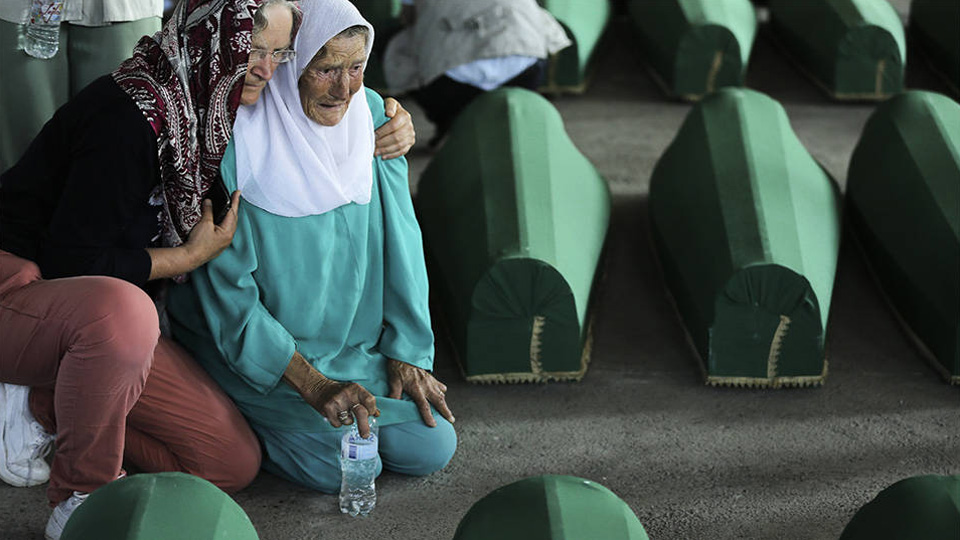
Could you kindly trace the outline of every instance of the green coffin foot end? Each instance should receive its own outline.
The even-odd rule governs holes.
[[[592,346],[592,334],[589,323],[581,345],[581,333],[573,294],[563,276],[550,265],[536,259],[506,259],[498,262],[479,280],[474,293],[471,314],[467,329],[467,346],[465,357],[458,361],[467,381],[483,383],[519,383],[581,380],[587,370]]]
[[[745,75],[757,28],[755,11],[749,0],[630,0],[629,11],[644,51],[650,73],[666,95],[690,101],[695,101],[721,87],[743,85]]]
[[[706,384],[757,387],[812,386],[822,384],[827,373],[824,342],[839,250],[841,214],[839,188],[798,141],[780,104],[759,92],[738,88],[724,88],[700,101],[689,113],[677,135],[655,166],[650,185],[650,220],[654,251],[678,314],[702,365]]]
[[[769,6],[773,38],[797,66],[833,99],[846,100],[881,101],[903,90],[906,59],[906,42],[904,28],[894,8],[885,0],[771,0]]]
[[[448,138],[421,177],[417,195],[417,206],[437,310],[442,315],[465,379],[476,383],[508,383],[580,380],[586,372],[591,350],[590,327],[600,270],[609,217],[610,197],[605,181],[568,138],[558,111],[545,98],[527,90],[512,88],[486,93],[472,102],[455,121]]]
[[[709,330],[709,354],[707,369],[707,383],[714,386],[780,387],[785,386],[816,386],[823,383],[827,369],[823,351],[823,333],[817,299],[807,280],[792,270],[776,265],[761,265],[746,268],[736,273],[716,300],[714,324]]]

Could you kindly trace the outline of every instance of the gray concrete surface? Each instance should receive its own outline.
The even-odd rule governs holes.
[[[236,497],[265,540],[432,540],[451,539],[460,518],[475,501],[495,488],[527,476],[547,473],[578,475],[604,484],[628,502],[654,540],[715,539],[835,540],[857,508],[890,483],[915,474],[960,474],[960,389],[946,385],[910,344],[883,302],[853,243],[844,238],[828,330],[829,377],[823,388],[770,390],[716,389],[704,386],[696,360],[671,307],[647,245],[647,186],[654,163],[674,135],[690,106],[665,100],[640,66],[640,56],[631,47],[628,27],[621,19],[612,26],[612,38],[602,53],[594,81],[587,95],[555,99],[573,140],[609,181],[614,198],[606,282],[600,297],[592,364],[582,383],[508,386],[474,386],[463,382],[439,327],[437,373],[449,386],[448,399],[458,419],[459,451],[445,471],[423,479],[386,473],[378,480],[379,507],[367,520],[340,516],[334,497],[311,492],[265,473]],[[762,38],[756,44],[747,84],[783,102],[798,137],[843,186],[850,155],[873,105],[830,103]],[[7,540],[39,539],[48,514],[43,487],[22,489],[0,485],[0,538]],[[920,62],[912,62],[909,86],[945,91]],[[421,142],[410,157],[413,184],[430,157]],[[408,98],[418,123],[420,142],[429,139],[431,127]],[[904,15],[908,1],[893,2]]]

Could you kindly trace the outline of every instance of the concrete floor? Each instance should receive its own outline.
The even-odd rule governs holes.
[[[960,474],[960,389],[946,385],[905,337],[868,274],[854,243],[844,238],[828,330],[829,377],[823,388],[768,390],[718,389],[703,386],[698,365],[671,307],[646,242],[648,182],[653,166],[688,112],[689,105],[666,101],[641,67],[640,55],[631,48],[628,25],[617,19],[599,60],[593,84],[585,95],[555,99],[572,139],[608,180],[614,197],[606,282],[599,299],[592,364],[581,383],[507,386],[475,386],[463,382],[439,327],[436,374],[449,385],[448,398],[458,420],[459,450],[446,470],[423,479],[385,473],[378,481],[378,508],[367,520],[340,516],[334,497],[311,492],[265,473],[235,498],[249,514],[263,540],[338,539],[450,540],[461,517],[475,501],[497,487],[534,474],[574,474],[606,485],[630,504],[654,540],[719,539],[835,540],[857,508],[890,483],[915,474]],[[873,105],[830,103],[763,38],[757,39],[747,84],[781,100],[800,139],[843,187],[851,153]],[[24,489],[0,485],[0,538],[8,540],[40,539],[48,514],[43,487]],[[431,156],[423,148],[432,128],[408,98],[403,104],[414,111],[420,142],[410,157],[413,184]],[[912,59],[908,80],[910,87],[946,91],[921,63]],[[905,16],[908,0],[893,2]]]

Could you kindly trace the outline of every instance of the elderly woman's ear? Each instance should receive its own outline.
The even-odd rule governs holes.
[[[375,155],[387,159],[391,159],[405,155],[416,142],[416,134],[410,113],[403,108],[398,101],[393,98],[389,97],[384,100],[385,115],[392,119],[376,130],[376,146]]]

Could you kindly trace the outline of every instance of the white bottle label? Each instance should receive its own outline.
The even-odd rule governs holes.
[[[372,443],[362,444],[355,444],[352,442],[353,438],[349,437],[343,441],[342,448],[342,458],[348,460],[366,460],[376,458],[378,451],[378,442],[375,435],[371,435]]]

